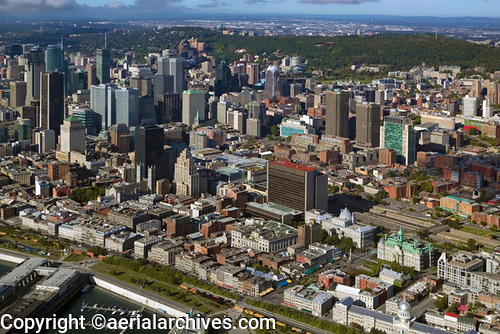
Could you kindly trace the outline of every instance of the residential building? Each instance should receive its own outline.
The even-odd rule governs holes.
[[[326,129],[325,133],[328,135],[347,138],[350,136],[348,132],[349,128],[348,124],[349,120],[349,92],[347,91],[335,90],[337,91],[326,91]]]
[[[330,294],[312,289],[312,288],[297,285],[286,290],[285,289],[284,296],[283,305],[289,306],[313,315],[317,317],[321,317],[330,310],[333,304],[333,296]]]

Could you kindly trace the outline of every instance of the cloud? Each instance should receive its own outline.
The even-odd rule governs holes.
[[[120,9],[126,6],[125,5],[123,2],[111,2],[107,4],[106,7],[110,9]]]
[[[223,1],[217,0],[211,0],[211,1],[203,3],[197,6],[200,8],[211,8],[227,6],[229,5],[228,3]]]
[[[300,0],[298,1],[302,3],[313,4],[359,4],[367,2],[377,2],[380,0]]]
[[[55,10],[58,11],[71,11],[76,9],[81,6],[74,0],[0,0],[0,12],[7,13],[39,12],[50,12]]]

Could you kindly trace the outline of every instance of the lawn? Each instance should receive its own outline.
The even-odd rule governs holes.
[[[463,226],[465,227],[460,228],[460,232],[461,231],[473,234],[480,236],[484,236],[488,235],[492,233],[489,229],[481,229],[467,226]]]
[[[89,259],[91,257],[86,254],[79,254],[72,252],[74,253],[72,253],[64,259],[64,261],[69,262],[78,262]]]
[[[139,273],[131,271],[122,267],[112,265],[101,262],[91,267],[92,269],[101,273],[108,275],[125,282],[137,286],[154,293],[188,306],[193,307],[198,311],[207,314],[216,311],[224,310],[227,306],[220,305],[211,300],[179,288],[175,285],[153,280]]]

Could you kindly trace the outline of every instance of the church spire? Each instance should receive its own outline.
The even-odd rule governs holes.
[[[402,227],[400,227],[400,229],[398,233],[398,239],[399,241],[403,241],[404,239],[404,237]]]

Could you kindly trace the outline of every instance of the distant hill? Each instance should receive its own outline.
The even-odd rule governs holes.
[[[407,68],[424,63],[434,66],[445,65],[459,65],[466,68],[478,66],[484,66],[486,70],[492,72],[500,69],[500,48],[477,44],[441,36],[436,39],[434,35],[424,34],[385,34],[370,36],[309,37],[282,36],[260,37],[226,36],[218,35],[206,36],[207,47],[208,51],[213,52],[216,57],[231,60],[241,57],[233,51],[244,48],[251,54],[261,55],[265,52],[269,56],[278,49],[284,54],[301,56],[309,61],[312,68],[325,70],[341,68],[352,65],[372,65],[383,64],[390,65],[395,69]]]

